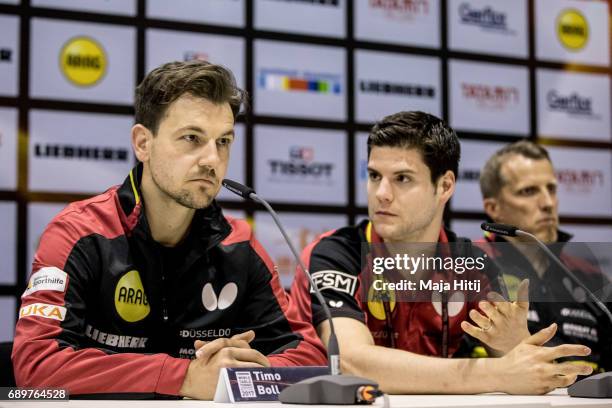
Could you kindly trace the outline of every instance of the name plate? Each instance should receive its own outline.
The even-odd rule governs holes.
[[[312,377],[329,374],[329,369],[325,366],[311,366],[309,367],[276,367],[254,368],[223,368],[220,373],[214,398],[214,402],[229,403],[267,401],[278,401],[280,392],[287,387],[295,383]]]

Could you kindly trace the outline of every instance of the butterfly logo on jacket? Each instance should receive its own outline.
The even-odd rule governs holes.
[[[202,302],[206,310],[211,312],[217,310],[223,310],[228,308],[235,302],[238,292],[238,288],[235,282],[231,282],[224,285],[218,295],[215,291],[212,284],[208,283],[203,287],[202,294]]]

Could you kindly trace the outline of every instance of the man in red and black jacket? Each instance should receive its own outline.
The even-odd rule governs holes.
[[[94,394],[99,398],[174,396],[212,399],[220,367],[326,365],[325,351],[312,326],[298,319],[296,313],[289,310],[288,300],[270,260],[246,222],[225,217],[214,200],[227,169],[235,122],[245,95],[236,85],[231,73],[222,67],[200,61],[168,63],[150,72],[137,89],[132,144],[139,162],[122,184],[88,200],[73,203],[54,218],[43,233],[35,258],[29,284],[23,295],[12,355],[17,386],[67,388],[72,395]]]
[[[375,379],[387,393],[440,393],[461,394],[500,391],[511,393],[545,393],[555,388],[573,383],[577,374],[590,372],[590,368],[554,363],[555,358],[566,355],[586,355],[589,348],[576,345],[554,348],[540,347],[554,335],[554,325],[530,336],[527,328],[528,302],[477,302],[460,290],[445,291],[445,299],[431,292],[428,301],[401,301],[401,294],[396,290],[376,297],[369,294],[379,291],[367,279],[371,274],[367,253],[382,252],[414,243],[454,243],[465,250],[452,255],[478,257],[479,250],[443,227],[443,210],[454,191],[460,152],[459,138],[440,118],[421,112],[402,112],[385,117],[374,126],[368,138],[368,205],[369,219],[356,226],[343,228],[325,233],[303,251],[301,258],[330,308],[339,343],[342,368],[345,372]],[[324,318],[322,306],[312,294],[305,272],[298,268],[291,292],[293,305],[303,318],[313,322],[321,339],[327,344],[330,332],[329,322]],[[501,357],[494,359],[448,359],[459,346],[463,331],[473,334]],[[475,324],[467,322],[468,315]]]
[[[490,157],[481,172],[480,183],[484,209],[490,219],[495,222],[511,225],[534,235],[549,246],[569,270],[593,292],[601,296],[609,281],[599,268],[597,261],[587,244],[569,243],[571,235],[559,230],[557,181],[551,160],[545,148],[526,139],[504,146]],[[573,359],[594,368],[594,372],[609,371],[612,367],[612,328],[610,323],[600,311],[586,300],[584,289],[576,285],[531,241],[524,241],[519,237],[505,237],[488,233],[479,244],[497,264],[502,271],[511,298],[519,282],[529,278],[530,310],[528,316],[529,330],[535,332],[555,321],[560,327],[550,344],[570,343],[587,345],[593,351],[589,356]]]

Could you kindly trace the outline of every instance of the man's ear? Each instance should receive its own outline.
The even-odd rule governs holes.
[[[135,124],[131,130],[131,136],[132,146],[135,154],[137,158],[140,162],[144,162],[148,161],[150,157],[151,141],[153,137],[152,133],[146,127],[141,124]]]
[[[485,212],[489,218],[495,222],[499,222],[500,208],[500,204],[498,199],[494,197],[483,198],[483,207]]]
[[[452,171],[448,170],[438,179],[437,187],[438,193],[442,199],[442,203],[445,204],[449,201],[455,191],[456,181],[455,175]]]

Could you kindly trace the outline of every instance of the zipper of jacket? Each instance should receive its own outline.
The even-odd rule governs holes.
[[[163,320],[165,324],[167,324],[169,319],[168,313],[167,302],[166,289],[167,287],[165,271],[163,265],[163,261],[162,264],[161,272],[162,286],[162,308]]]

